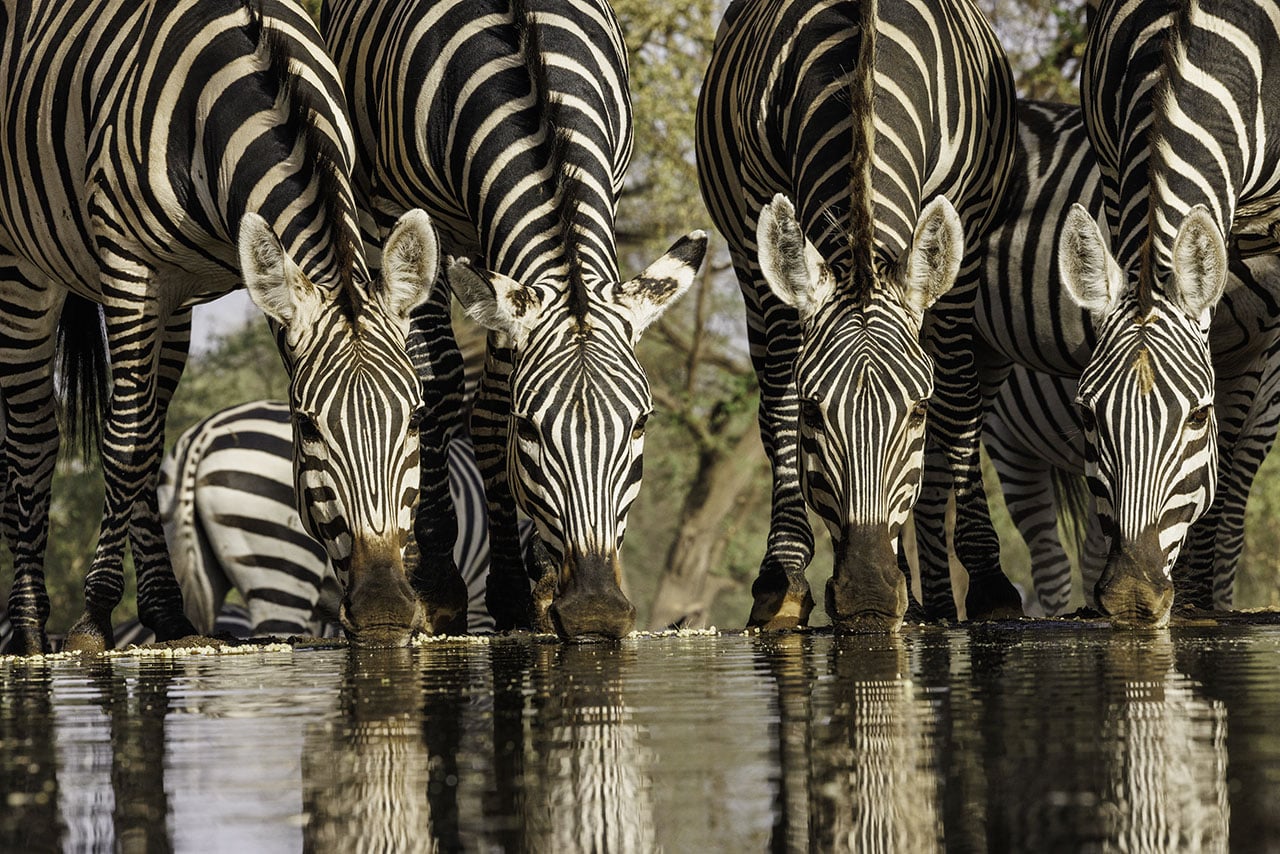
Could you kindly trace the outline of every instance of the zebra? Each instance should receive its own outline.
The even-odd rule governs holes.
[[[1115,350],[1106,342],[1108,331],[1098,315],[1079,306],[1069,282],[1068,262],[1057,255],[1057,237],[1083,209],[1101,209],[1103,185],[1080,107],[1027,100],[1018,106],[1018,149],[1005,214],[987,239],[986,262],[977,269],[974,321],[983,401],[990,402],[1013,364],[1064,378],[1100,375]],[[1170,358],[1169,331],[1196,325],[1180,310],[1170,325],[1148,324],[1139,329],[1148,339],[1142,366],[1156,398],[1178,397],[1181,382],[1204,383],[1204,391],[1222,404],[1236,397],[1248,409],[1267,348],[1267,335],[1249,331],[1261,316],[1274,316],[1277,295],[1261,273],[1256,278],[1241,265],[1229,261],[1237,277],[1213,327],[1213,360],[1217,366],[1217,383],[1191,369],[1161,374],[1154,359]],[[915,507],[925,612],[936,613],[952,601],[946,566],[946,545],[941,534],[946,495],[926,492]],[[957,502],[955,544],[961,558],[995,538],[984,498]],[[1135,479],[1170,476],[1162,458],[1111,458]],[[1138,619],[1124,599],[1101,597],[1098,602],[1119,626]],[[1212,410],[1200,412],[1207,424],[1189,427],[1188,443],[1204,443]],[[941,443],[952,442],[956,423],[936,422]],[[1169,544],[1175,558],[1188,526],[1167,532],[1179,542]],[[1233,441],[1234,425],[1220,425],[1221,434]],[[1199,475],[1183,483],[1194,496]],[[1202,331],[1193,334],[1208,340],[1208,315]],[[935,396],[933,409],[952,407]],[[1196,554],[1212,554],[1212,544]]]
[[[908,589],[896,559],[899,531],[919,491],[925,446],[925,421],[934,387],[934,362],[920,340],[926,309],[934,332],[956,354],[966,346],[966,293],[949,291],[996,212],[1012,165],[1014,92],[1007,60],[983,15],[967,0],[944,4],[771,0],[730,5],[716,38],[698,106],[697,151],[701,191],[717,227],[726,235],[745,302],[751,353],[761,388],[760,429],[773,469],[772,519],[767,551],[754,586],[750,626],[780,630],[804,624],[814,603],[804,571],[814,552],[805,499],[827,525],[835,544],[835,572],[826,593],[827,614],[842,628],[896,629],[905,613]],[[1014,609],[1021,600],[996,563],[992,568]],[[961,358],[937,369],[966,371]]]
[[[336,621],[337,580],[322,547],[306,534],[297,513],[290,467],[292,440],[288,404],[277,401],[253,401],[219,410],[183,433],[163,461],[158,492],[160,510],[188,617],[199,632],[208,634],[231,588],[237,590],[249,608],[249,634],[272,635],[318,634],[324,622]],[[468,627],[474,631],[493,627],[482,598],[489,562],[485,496],[470,441],[466,436],[455,436],[449,447],[449,486],[460,526],[453,557],[469,587]],[[520,520],[521,541],[526,561],[532,565],[532,522]]]
[[[249,637],[252,629],[248,609],[235,603],[225,603],[205,634],[238,638]],[[132,618],[117,625],[114,630],[113,643],[117,650],[133,645],[139,646],[154,643],[156,635],[136,618]],[[0,655],[11,654],[10,645],[14,635],[7,609],[0,607]],[[62,648],[62,637],[50,635],[50,650],[56,652]]]
[[[9,601],[18,650],[43,650],[48,606],[42,571],[52,470],[59,442],[51,364],[60,337],[74,424],[102,423],[101,450],[107,490],[100,539],[85,581],[85,612],[67,635],[70,648],[102,649],[111,643],[111,612],[123,592],[122,555],[128,537],[137,570],[141,619],[164,640],[192,633],[167,556],[154,493],[163,447],[163,417],[184,366],[194,305],[244,285],[274,326],[290,380],[299,511],[346,581],[343,624],[358,643],[401,643],[430,619],[405,578],[402,549],[417,488],[417,433],[425,415],[418,380],[406,350],[409,314],[429,296],[441,256],[430,220],[421,210],[408,211],[387,236],[380,279],[371,278],[360,244],[349,177],[355,155],[338,76],[306,11],[288,0],[180,0],[142,3],[125,0],[33,0],[0,7],[0,186],[0,381],[6,413],[4,535],[14,550],[15,578]]]
[[[978,275],[975,317],[985,397],[992,399],[1013,365],[1073,382],[1087,366],[1098,339],[1090,314],[1076,306],[1058,273],[1057,240],[1075,202],[1087,210],[1102,210],[1102,182],[1079,106],[1025,100],[1018,105],[1017,165],[1008,198],[1006,215],[989,233]],[[1213,319],[1212,338],[1220,441],[1228,450],[1218,469],[1247,492],[1254,471],[1237,471],[1265,438],[1269,392],[1259,393],[1259,380],[1268,374],[1275,322],[1255,318],[1274,318],[1280,291],[1274,262],[1265,258],[1233,259],[1225,296]],[[946,503],[925,492],[914,511],[931,523],[917,525],[926,612],[951,599],[941,525]],[[956,547],[960,552],[976,530],[993,533],[985,499],[957,502]],[[1209,575],[1214,546],[1196,547],[1189,576]],[[1212,518],[1195,530],[1205,536],[1238,524],[1234,512],[1228,523],[1216,509]],[[1075,416],[1038,416],[1049,430],[1074,422]],[[1043,448],[1046,441],[1062,444],[1063,440],[1044,435],[1029,440]],[[1206,607],[1205,595],[1193,597]],[[1240,448],[1241,460],[1235,460],[1234,448]]]
[[[344,79],[353,117],[366,207],[378,225],[410,205],[422,205],[439,225],[446,250],[456,256],[446,273],[450,287],[470,317],[490,330],[485,371],[470,424],[490,506],[492,570],[486,599],[499,629],[546,621],[562,636],[622,636],[633,628],[635,610],[622,591],[619,553],[628,512],[640,488],[644,432],[652,407],[650,388],[634,351],[639,337],[691,284],[705,252],[706,234],[692,231],[637,277],[620,281],[614,235],[616,204],[632,149],[632,131],[626,53],[617,20],[605,0],[569,3],[550,0],[378,0],[334,0],[325,6],[322,27]],[[514,501],[534,520],[555,570],[532,604],[515,537]],[[428,337],[435,342],[449,335],[448,325],[437,319]]]
[[[1030,549],[1032,574],[1037,597],[1046,615],[1063,614],[1071,597],[1071,567],[1057,534],[1061,477],[1085,475],[1087,450],[1083,424],[1075,403],[1076,381],[1015,366],[985,417],[983,440],[1000,480],[1009,514]],[[1248,368],[1234,394],[1219,395],[1219,443],[1223,451],[1219,466],[1219,492],[1209,512],[1192,526],[1187,546],[1173,571],[1178,605],[1227,610],[1232,607],[1236,571],[1243,545],[1246,502],[1257,470],[1271,449],[1280,426],[1280,321],[1274,314],[1271,322],[1255,336],[1267,342],[1266,348]],[[1230,333],[1238,315],[1232,299],[1242,287],[1280,293],[1280,258],[1261,256],[1233,263],[1232,278],[1215,319],[1215,345]],[[1086,605],[1095,607],[1094,589],[1109,549],[1091,501],[1072,500],[1072,491],[1067,492],[1070,515],[1084,515],[1088,522],[1081,565]],[[1041,241],[1055,237],[1042,232]],[[1225,348],[1215,346],[1215,358]]]
[[[1280,89],[1280,69],[1269,59],[1280,52],[1280,10],[1274,0],[1206,4],[1196,0],[1108,1],[1101,4],[1083,54],[1081,91],[1084,120],[1101,174],[1108,239],[1085,207],[1072,207],[1060,234],[1059,259],[1067,288],[1092,317],[1098,340],[1078,387],[1090,449],[1089,475],[1112,547],[1098,585],[1099,602],[1117,624],[1167,624],[1173,597],[1171,571],[1190,525],[1211,506],[1218,472],[1214,398],[1215,379],[1208,346],[1209,318],[1223,291],[1228,263],[1227,238],[1243,253],[1275,252],[1280,209]]]

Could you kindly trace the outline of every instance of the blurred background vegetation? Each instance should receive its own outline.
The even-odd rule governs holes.
[[[661,626],[673,621],[741,627],[750,608],[749,588],[763,552],[768,525],[770,481],[756,426],[757,390],[746,352],[742,303],[723,240],[713,233],[708,261],[694,288],[641,342],[641,358],[649,373],[657,411],[647,432],[645,484],[630,517],[624,556],[626,584],[640,612],[640,626]],[[624,276],[636,273],[685,232],[711,226],[697,189],[693,150],[694,105],[724,1],[613,0],[630,48],[636,148],[628,184],[619,212],[619,245]],[[197,324],[219,316],[223,333],[201,337],[169,415],[169,441],[210,412],[241,401],[286,395],[286,378],[264,322],[241,296],[235,308],[201,312]],[[1009,51],[1021,95],[1076,102],[1076,79],[1086,26],[1083,0],[979,0]],[[58,468],[47,566],[54,611],[50,630],[65,631],[80,610],[81,580],[94,548],[102,497],[100,472],[68,460]],[[1258,475],[1249,509],[1248,530],[1236,597],[1238,607],[1280,605],[1280,531],[1272,523],[1280,509],[1280,460],[1273,456]],[[1008,575],[1029,590],[1029,553],[1008,522],[993,479],[988,478]],[[809,575],[819,600],[832,561],[824,527],[814,519],[820,545]],[[116,619],[133,613],[130,595]],[[11,579],[7,549],[0,572]],[[459,328],[463,342],[479,339]],[[826,622],[820,604],[813,622]],[[318,0],[303,0],[317,14]]]

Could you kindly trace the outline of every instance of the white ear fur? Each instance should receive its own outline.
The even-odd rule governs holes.
[[[906,300],[918,314],[922,314],[955,285],[964,253],[964,232],[959,216],[947,198],[938,195],[922,211],[913,235],[912,244],[907,255],[904,286]]]
[[[1225,286],[1228,266],[1226,246],[1218,227],[1205,207],[1197,204],[1187,215],[1180,226],[1173,245],[1173,270],[1168,297],[1176,303],[1194,320],[1207,321],[1207,315],[1222,296]]]
[[[795,217],[794,205],[782,194],[777,194],[772,201],[762,207],[757,225],[756,238],[761,271],[770,288],[778,298],[798,310],[802,322],[810,320],[834,294],[835,282],[816,247],[807,239]]]
[[[428,215],[420,209],[413,209],[401,216],[385,242],[382,253],[382,292],[387,309],[395,316],[407,322],[412,311],[430,297],[440,266],[440,251],[436,233]]]
[[[509,335],[517,349],[523,345],[541,309],[541,300],[536,290],[503,275],[478,268],[465,258],[451,261],[447,269],[448,283],[467,314],[477,323],[485,328]]]
[[[632,316],[633,341],[639,339],[640,335],[690,288],[703,261],[707,245],[707,234],[703,231],[697,230],[679,239],[666,253],[637,276],[621,285],[617,291],[616,303],[630,310]]]
[[[1059,240],[1058,259],[1061,278],[1070,296],[1079,306],[1097,317],[1105,317],[1117,308],[1124,289],[1124,275],[1111,253],[1108,244],[1095,219],[1084,207],[1077,203],[1071,206]]]
[[[256,213],[248,212],[241,218],[238,245],[242,278],[251,298],[265,314],[287,329],[300,310],[316,303],[319,296],[285,252],[279,240],[266,220]]]

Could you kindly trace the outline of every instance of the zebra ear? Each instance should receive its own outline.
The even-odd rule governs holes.
[[[314,288],[288,256],[268,222],[258,214],[249,212],[241,218],[238,245],[242,277],[251,298],[268,317],[288,328],[301,308],[317,303],[318,296]]]
[[[537,292],[506,276],[476,267],[468,259],[459,259],[451,262],[447,269],[448,283],[467,314],[478,324],[488,329],[510,335],[517,349],[523,345],[541,307],[541,301]]]
[[[771,202],[763,206],[758,220],[756,236],[761,271],[770,288],[779,299],[798,310],[802,323],[810,320],[833,295],[835,282],[816,247],[807,239],[795,217],[794,205],[782,194],[777,194]]]
[[[1226,246],[1216,223],[1203,205],[1196,205],[1184,218],[1173,243],[1173,273],[1169,297],[1176,303],[1194,320],[1207,321],[1207,315],[1221,298],[1225,285],[1228,264]]]
[[[387,308],[397,317],[407,323],[411,312],[430,297],[440,266],[440,250],[435,230],[428,215],[420,209],[413,209],[401,216],[384,244],[381,275],[383,296]]]
[[[633,340],[638,340],[643,331],[650,325],[691,286],[704,258],[708,238],[704,231],[697,230],[681,238],[660,258],[649,266],[639,275],[620,286],[616,299],[618,304],[630,310],[632,317]]]
[[[1105,317],[1115,310],[1123,293],[1124,275],[1111,253],[1107,243],[1095,219],[1084,207],[1077,203],[1070,208],[1059,242],[1058,253],[1058,264],[1063,283],[1071,297],[1080,307],[1098,317]]]
[[[904,289],[906,300],[916,313],[921,315],[952,288],[958,275],[964,251],[964,232],[959,217],[952,204],[943,196],[938,196],[925,207],[921,214],[913,235],[912,244],[906,258]]]

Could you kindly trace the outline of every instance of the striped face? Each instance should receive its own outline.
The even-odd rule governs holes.
[[[411,311],[428,298],[438,267],[439,254],[434,231],[423,211],[409,211],[395,226],[383,247],[383,269],[378,282],[318,286],[293,264],[264,220],[250,213],[241,222],[241,265],[247,288],[257,304],[278,324],[277,338],[290,375],[290,403],[294,437],[295,482],[299,513],[306,528],[325,548],[344,586],[343,623],[350,638],[361,643],[404,643],[414,629],[425,628],[423,610],[408,584],[403,556],[412,528],[412,513],[418,490],[418,427],[424,415],[419,381],[405,347]]]
[[[508,463],[509,477],[521,506],[536,520],[546,547],[561,562],[568,553],[614,555],[620,546],[625,532],[627,514],[640,488],[645,423],[653,409],[648,382],[633,350],[628,319],[610,305],[594,305],[586,319],[577,319],[566,310],[532,334],[518,357],[511,379],[512,407]]]
[[[1079,380],[1078,400],[1087,439],[1087,471],[1102,520],[1120,549],[1129,543],[1159,550],[1149,556],[1167,579],[1191,524],[1207,510],[1216,487],[1217,462],[1216,421],[1213,408],[1214,374],[1209,358],[1208,332],[1158,292],[1149,311],[1140,311],[1130,295],[1098,328],[1099,338],[1092,359]]]
[[[919,322],[901,301],[882,289],[864,306],[855,305],[849,300],[834,300],[816,315],[805,335],[795,374],[799,400],[800,462],[805,497],[837,541],[853,526],[885,526],[894,543],[918,494],[923,460],[925,417],[933,386],[933,363],[919,343]]]
[[[800,484],[810,507],[822,517],[835,541],[835,568],[826,593],[826,608],[834,623],[845,630],[896,630],[906,609],[906,584],[897,564],[898,538],[906,516],[920,493],[927,402],[933,391],[933,364],[919,342],[925,310],[954,284],[963,252],[963,232],[953,207],[941,196],[922,210],[910,247],[895,264],[874,266],[860,289],[842,282],[801,228],[790,201],[780,195],[762,209],[757,227],[760,270],[774,294],[797,310],[801,324],[800,352],[793,372],[799,403]]]
[[[705,253],[706,234],[693,231],[637,277],[625,282],[572,282],[571,277],[529,286],[461,260],[449,267],[449,284],[474,320],[509,337],[514,355],[508,447],[508,477],[519,505],[537,524],[540,536],[560,568],[558,591],[548,613],[562,636],[595,634],[619,638],[633,629],[635,610],[622,592],[619,554],[628,512],[640,489],[645,422],[652,411],[651,391],[634,351],[641,333],[690,286]]]
[[[1079,383],[1079,400],[1089,443],[1087,469],[1101,518],[1112,542],[1112,550],[1096,588],[1096,600],[1117,624],[1167,624],[1173,599],[1171,571],[1190,525],[1205,512],[1214,497],[1217,469],[1217,431],[1212,405],[1215,381],[1208,342],[1211,314],[1226,284],[1227,250],[1215,223],[1202,206],[1190,210],[1179,227],[1167,262],[1148,246],[1142,260],[1143,272],[1125,277],[1093,217],[1082,206],[1074,205],[1068,215],[1059,246],[1059,264],[1065,286],[1078,304],[1089,311],[1099,340]]]

